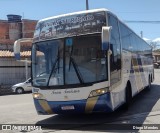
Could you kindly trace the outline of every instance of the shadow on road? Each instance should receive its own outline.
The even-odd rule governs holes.
[[[143,91],[134,97],[132,102],[131,105],[128,110],[125,110],[121,108],[118,109],[114,112],[107,114],[104,113],[100,114],[91,114],[83,115],[85,114],[71,115],[57,115],[51,116],[51,117],[40,121],[36,123],[36,125],[40,125],[45,128],[47,129],[58,130],[77,130],[81,131],[85,130],[90,131],[104,131],[108,129],[115,129],[118,125],[118,129],[125,128],[124,130],[125,130],[131,126],[134,126],[132,125],[127,125],[127,126],[124,124],[138,124],[142,125],[150,112],[158,110],[159,106],[157,105],[156,104],[160,97],[160,85],[152,84],[152,86],[151,90],[144,89]],[[113,123],[111,124],[109,126],[109,123]]]

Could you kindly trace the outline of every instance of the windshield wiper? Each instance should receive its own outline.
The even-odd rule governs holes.
[[[71,50],[69,53],[69,59],[70,57],[69,62],[69,70],[70,72],[71,64],[72,63],[78,78],[81,84],[85,82],[84,81],[80,72],[78,66],[72,57],[73,50],[73,46],[72,45]]]
[[[47,86],[49,86],[49,82],[51,77],[53,73],[53,71],[55,73],[56,72],[56,69],[55,68],[56,68],[56,64],[57,64],[57,62],[59,61],[59,57],[58,56],[52,67],[52,69],[48,79]],[[58,67],[57,69],[59,69]],[[59,63],[58,63],[59,64]],[[58,66],[59,67],[59,66]],[[58,70],[59,71],[59,70]]]
[[[58,74],[59,72],[59,64],[60,66],[59,57],[60,59],[59,50],[59,46],[58,48],[58,52],[57,57],[52,67],[51,72],[48,79],[47,86],[49,86],[50,79],[54,71],[55,74],[57,70],[58,68]],[[57,69],[56,68],[56,63],[57,65]],[[58,65],[57,63],[58,61]]]
[[[70,60],[72,63],[78,78],[81,84],[85,82],[84,81],[80,72],[78,66],[72,57],[70,55]]]

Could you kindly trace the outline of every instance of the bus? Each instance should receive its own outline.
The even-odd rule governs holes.
[[[32,80],[34,104],[38,114],[46,115],[51,114],[95,113],[98,112],[112,112],[122,105],[129,106],[133,97],[145,88],[151,88],[151,84],[154,80],[154,73],[152,51],[152,47],[136,34],[113,13],[106,9],[96,9],[92,10],[89,10],[67,14],[46,18],[39,21],[36,26],[32,44],[31,68],[31,76]],[[15,45],[15,55],[19,54],[19,45]]]

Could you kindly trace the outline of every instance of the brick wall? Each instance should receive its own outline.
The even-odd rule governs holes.
[[[19,27],[20,26],[23,26],[20,28],[21,27],[15,28],[16,30],[13,30],[13,26],[12,26],[13,24],[7,22],[9,21],[6,20],[0,20],[0,44],[4,44],[3,43],[7,44],[9,42],[13,42],[17,39],[19,39],[22,37],[25,38],[32,38],[34,33],[35,27],[37,23],[37,21],[35,20],[30,20],[24,19],[23,18],[22,23],[21,25],[17,23]],[[22,33],[22,36],[19,36],[19,38],[16,37],[18,36],[16,36],[14,41],[14,36],[12,36],[12,38],[9,34],[12,29],[12,32],[14,31],[17,33],[11,33],[14,35],[14,34],[18,34]],[[14,24],[16,26],[16,23]],[[18,30],[20,31],[17,31]]]
[[[9,26],[8,22],[4,20],[0,20],[0,39],[9,39]]]
[[[8,23],[8,21],[6,20],[0,20],[0,50],[11,50],[12,52],[13,48],[13,45],[15,40],[22,38],[20,37],[25,38],[32,38],[34,33],[35,27],[37,23],[37,21],[35,20],[22,19],[22,23]],[[31,48],[31,43],[26,43],[27,46],[28,44]],[[18,25],[18,27],[14,27],[16,26]],[[15,33],[12,32],[16,31],[15,32]],[[20,26],[22,27],[19,27]],[[21,35],[18,35],[19,34]]]
[[[32,38],[34,33],[35,27],[37,23],[37,21],[35,20],[29,20],[23,19],[22,22],[23,23],[22,30],[23,34],[23,38]]]

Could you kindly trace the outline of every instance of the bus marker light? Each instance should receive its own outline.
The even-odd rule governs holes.
[[[41,99],[44,98],[42,94],[38,93],[33,93],[33,98],[37,99]]]
[[[109,88],[106,87],[106,88],[99,89],[91,91],[90,95],[89,96],[89,97],[93,97],[96,96],[101,95],[109,91]]]

